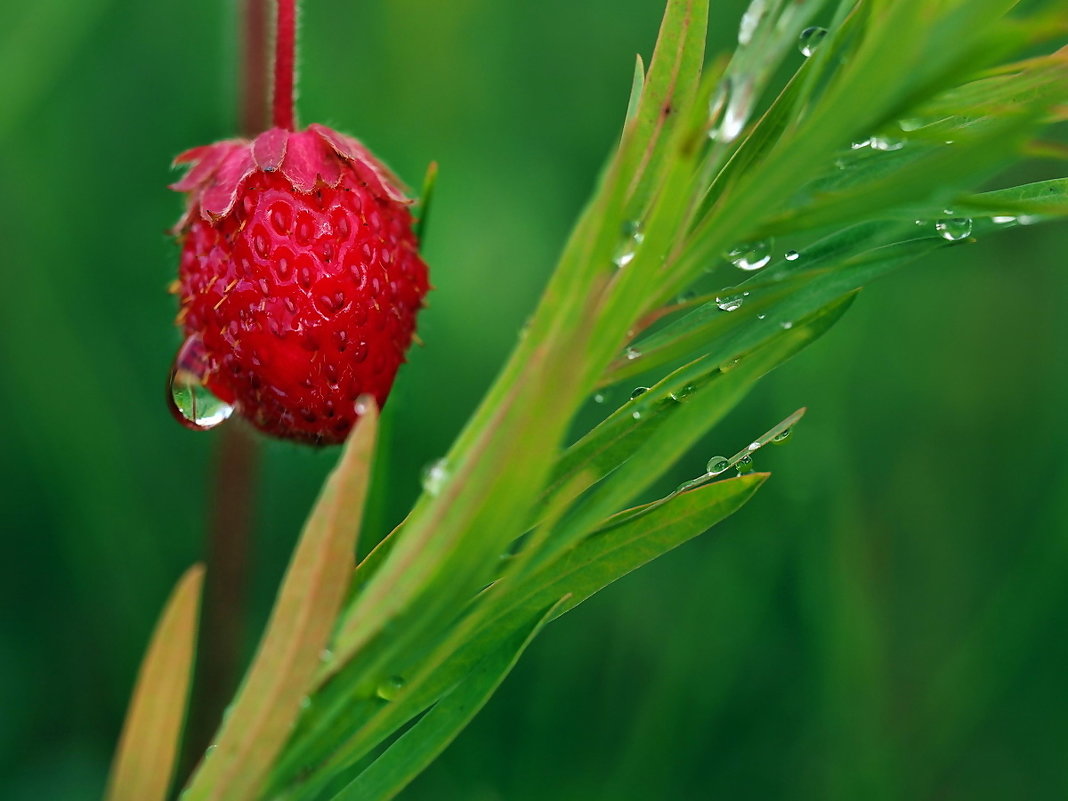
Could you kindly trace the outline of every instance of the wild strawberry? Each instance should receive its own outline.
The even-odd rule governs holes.
[[[322,445],[342,441],[358,418],[354,401],[366,392],[383,404],[414,333],[416,317],[428,288],[427,268],[419,255],[408,204],[396,178],[357,141],[318,124],[300,132],[274,127],[251,140],[226,140],[180,154],[175,163],[190,165],[187,174],[171,188],[189,193],[187,211],[174,229],[183,247],[176,291],[181,301],[178,322],[187,337],[172,374],[172,405],[179,420],[199,429],[221,421],[234,409],[264,433]]]

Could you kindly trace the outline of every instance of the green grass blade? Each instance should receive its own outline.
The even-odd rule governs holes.
[[[469,669],[462,680],[451,692],[438,702],[410,729],[402,735],[357,778],[333,797],[333,801],[386,801],[394,797],[452,741],[483,706],[514,666],[526,648],[547,622],[557,616],[566,599],[561,599],[505,639],[503,643]]]
[[[112,767],[105,796],[106,801],[165,801],[173,777],[192,673],[200,600],[203,581],[203,566],[197,564],[184,574],[171,594],[155,630],[141,666]]]
[[[364,397],[366,409],[352,434],[304,529],[279,592],[279,596],[256,655],[217,738],[216,748],[206,755],[191,780],[183,801],[241,801],[254,798],[272,763],[293,728],[330,637],[352,572],[355,548],[372,463],[378,416],[373,400]]]

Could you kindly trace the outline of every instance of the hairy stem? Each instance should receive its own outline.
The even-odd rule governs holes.
[[[288,130],[293,130],[295,126],[294,97],[296,0],[278,0],[277,5],[274,71],[273,119],[274,126]]]

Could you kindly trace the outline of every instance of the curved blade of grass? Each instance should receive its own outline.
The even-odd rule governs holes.
[[[178,754],[192,671],[204,568],[198,564],[188,569],[178,582],[166,604],[142,662],[113,763],[105,797],[106,801],[165,801],[171,783]]]
[[[527,624],[506,638],[504,642],[468,670],[459,685],[435,705],[410,729],[402,735],[357,778],[333,797],[333,801],[386,801],[394,797],[442,751],[447,747],[485,704],[514,666],[526,648],[547,622],[557,616],[557,611],[567,599],[563,597]]]
[[[557,558],[513,584],[504,583],[485,589],[480,598],[481,610],[455,636],[432,654],[414,671],[395,701],[385,704],[377,700],[349,707],[348,725],[337,730],[329,769],[283,790],[284,782],[272,784],[272,798],[308,801],[321,798],[321,790],[335,772],[360,760],[375,747],[461,682],[474,666],[499,647],[501,642],[559,599],[564,601],[552,611],[551,618],[559,617],[616,580],[725,519],[748,501],[769,475],[753,474],[716,482],[676,495],[648,512],[640,522],[623,523],[625,517],[652,506],[638,507],[607,519],[596,533],[562,552]]]
[[[254,798],[274,759],[291,732],[330,637],[353,570],[354,552],[371,469],[378,418],[377,407],[369,397],[360,398],[366,409],[357,424],[306,525],[285,576],[260,646],[229,714],[224,719],[215,748],[207,755],[191,779],[184,801],[241,801]]]
[[[602,384],[612,384],[677,361],[706,348],[711,341],[719,351],[732,350],[737,353],[753,347],[777,334],[784,325],[791,326],[799,319],[855,291],[899,266],[948,245],[946,241],[936,236],[899,242],[850,255],[836,252],[836,236],[802,254],[799,263],[814,263],[811,269],[792,271],[725,291],[725,296],[750,292],[739,309],[725,313],[714,303],[706,304],[635,344],[638,356],[632,359],[618,359],[606,372]],[[842,251],[848,252],[853,246],[851,231],[842,236]]]

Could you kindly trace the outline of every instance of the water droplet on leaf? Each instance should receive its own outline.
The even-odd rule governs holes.
[[[995,216],[991,218],[993,223],[1001,225],[1013,223],[1017,221],[1017,218],[1014,216]]]
[[[767,265],[771,259],[771,250],[772,244],[770,240],[743,244],[730,250],[727,255],[728,260],[737,268],[747,271],[756,271]]]
[[[625,352],[625,358],[628,360],[633,360],[638,358],[641,356],[641,352],[637,349],[633,347],[628,347]]]
[[[885,136],[873,136],[869,141],[872,150],[887,152],[896,151],[902,149],[905,145],[905,140]]]
[[[425,466],[422,473],[422,485],[425,491],[432,496],[437,496],[440,492],[447,480],[449,476],[446,460],[441,458]]]
[[[201,339],[198,335],[192,335],[183,343],[176,356],[169,376],[169,407],[176,420],[192,430],[209,430],[226,421],[234,413],[234,407],[214,395],[203,383],[209,372],[207,358]]]
[[[774,444],[781,444],[785,442],[791,435],[792,431],[789,427],[774,436],[771,441]]]
[[[826,37],[828,32],[826,29],[818,26],[813,26],[803,29],[799,37],[799,51],[806,57],[812,56],[816,49]]]
[[[738,34],[738,43],[743,46],[748,44],[752,39],[754,33],[767,12],[767,4],[766,0],[752,0],[742,17],[740,22]]]
[[[942,238],[948,241],[960,241],[970,236],[972,229],[972,220],[969,218],[962,218],[958,217],[939,220],[935,226],[936,230]]]
[[[401,677],[396,675],[383,680],[376,689],[376,696],[383,700],[388,701],[395,700],[399,693],[405,687],[405,680]]]
[[[752,457],[748,455],[744,456],[737,462],[735,466],[739,475],[747,473],[752,470],[754,465]]]
[[[744,298],[742,294],[735,294],[731,295],[717,296],[715,301],[719,309],[726,312],[731,312],[736,310],[741,307]]]
[[[798,251],[794,250],[786,251],[785,258],[788,261],[795,261],[799,259],[800,255]]]
[[[716,476],[726,471],[730,466],[729,460],[721,456],[714,456],[707,462],[706,467],[707,474],[711,476]]]
[[[632,400],[637,398],[648,391],[649,389],[648,387],[640,386],[634,389],[631,394],[630,397]]]

